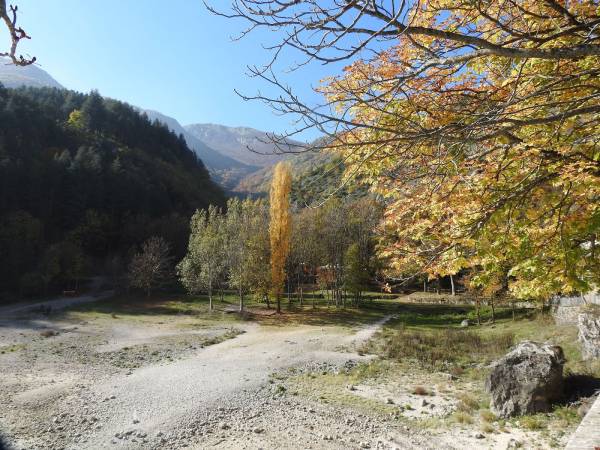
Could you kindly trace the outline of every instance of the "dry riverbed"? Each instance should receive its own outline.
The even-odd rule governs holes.
[[[454,377],[447,373],[428,373],[414,368],[376,360],[360,351],[390,316],[383,312],[367,323],[340,324],[315,321],[276,326],[277,321],[244,321],[234,315],[216,311],[207,321],[206,314],[100,314],[84,310],[47,316],[32,314],[0,320],[0,421],[2,432],[16,449],[187,448],[382,448],[506,448],[510,447],[543,448],[562,444],[574,425],[570,422],[561,430],[528,430],[516,422],[500,423],[492,417],[457,420],[458,414],[472,391],[479,391],[478,382]]]

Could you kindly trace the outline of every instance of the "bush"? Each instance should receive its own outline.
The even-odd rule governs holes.
[[[416,386],[413,391],[414,394],[424,396],[429,395],[429,392],[422,386]]]
[[[470,362],[481,362],[498,356],[506,352],[514,344],[514,335],[510,333],[503,333],[489,337],[485,337],[476,332],[451,328],[438,331],[409,330],[402,326],[385,337],[380,352],[387,358],[400,360],[405,359],[415,360],[423,367],[427,369],[439,369],[454,365],[461,361]]]

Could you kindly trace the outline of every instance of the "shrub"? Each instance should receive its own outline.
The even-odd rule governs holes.
[[[471,412],[479,409],[479,403],[477,399],[471,395],[467,394],[462,394],[458,396],[460,401],[457,407],[459,411],[467,412]]]
[[[489,423],[487,422],[483,422],[480,428],[482,432],[487,433],[493,433],[495,430],[493,426]]]
[[[425,388],[422,386],[415,386],[413,393],[416,395],[423,395],[421,396],[429,395],[429,393],[426,388]]]
[[[380,350],[386,358],[401,360],[406,358],[415,360],[423,367],[427,369],[437,369],[451,365],[455,365],[460,361],[479,362],[491,359],[504,353],[514,344],[514,333],[503,333],[492,336],[483,336],[474,331],[455,329],[451,328],[439,331],[409,330],[402,326],[386,336]]]
[[[529,430],[535,431],[536,430],[541,430],[546,427],[546,423],[542,415],[532,415],[530,416],[525,416],[520,419],[520,422],[523,427]]]
[[[488,422],[493,422],[497,420],[497,418],[491,411],[487,410],[483,410],[480,412],[480,416],[483,421]]]
[[[452,416],[453,420],[457,423],[464,424],[471,424],[475,421],[473,421],[473,417],[469,414],[463,411],[456,411]]]

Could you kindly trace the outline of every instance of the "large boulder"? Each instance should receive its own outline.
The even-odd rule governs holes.
[[[600,314],[596,311],[590,312],[581,313],[578,317],[579,340],[582,348],[582,355],[584,359],[600,358]]]
[[[491,397],[490,410],[498,416],[506,418],[518,415],[549,411],[552,402],[561,399],[563,392],[563,366],[565,361],[562,348],[548,344],[541,344],[530,341],[524,341],[518,345],[506,355],[492,364],[490,373],[484,386]]]

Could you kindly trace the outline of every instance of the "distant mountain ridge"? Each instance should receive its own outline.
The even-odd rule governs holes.
[[[236,127],[207,123],[199,123],[182,126],[176,119],[155,110],[133,107],[139,111],[144,113],[151,119],[162,123],[178,135],[183,135],[188,146],[203,162],[215,180],[227,190],[239,193],[263,193],[268,191],[273,165],[282,160],[289,160],[293,167],[296,175],[300,172],[312,170],[317,166],[326,162],[330,158],[316,153],[303,153],[299,155],[280,154],[270,139],[269,133],[249,127]],[[0,58],[0,81],[6,88],[17,88],[22,86],[66,89],[50,75],[38,66],[34,65],[23,67],[18,67],[8,63],[8,59]],[[305,144],[290,139],[286,141],[292,146]]]
[[[250,127],[232,127],[215,124],[191,124],[183,126],[188,132],[212,148],[223,154],[244,164],[252,166],[265,167],[271,166],[281,160],[289,158],[289,155],[282,154],[271,141],[270,134]],[[291,146],[299,145],[305,145],[299,142],[289,139],[285,141]]]

